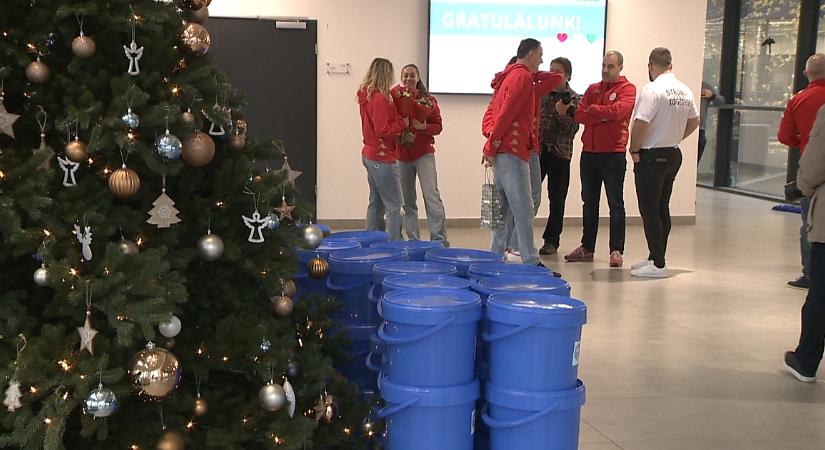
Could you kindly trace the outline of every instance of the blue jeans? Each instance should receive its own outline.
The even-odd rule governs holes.
[[[800,247],[803,277],[810,279],[809,272],[810,274],[810,263],[811,245],[808,239],[808,216],[810,209],[811,199],[808,197],[803,197],[800,201],[802,224],[800,228]]]
[[[369,202],[366,214],[366,230],[387,230],[390,241],[397,241],[402,240],[401,231],[401,191],[399,171],[397,164],[380,162],[366,159],[362,154],[362,162],[366,169],[369,186]]]
[[[531,195],[530,170],[528,163],[511,154],[503,153],[497,153],[494,163],[495,184],[500,197],[500,204],[502,216],[510,209],[514,217],[514,229],[517,236],[522,262],[526,264],[537,264],[539,260],[538,252],[533,242],[533,227],[534,207]],[[491,251],[503,254],[507,243],[505,226],[493,231]]]
[[[445,223],[445,211],[437,185],[437,174],[434,153],[424,155],[413,161],[398,161],[403,202],[403,223],[409,240],[420,240],[420,235],[418,221],[417,194],[416,189],[416,175],[420,182],[426,212],[428,227],[431,241],[441,241],[445,247],[449,247]]]
[[[540,152],[532,152],[529,162],[529,170],[531,194],[533,202],[533,219],[539,208],[541,201],[541,190],[542,182],[540,156]],[[508,247],[514,250],[518,251],[519,247],[518,242],[518,235],[514,230],[514,220],[512,212],[508,211],[505,217],[505,232],[507,237]]]

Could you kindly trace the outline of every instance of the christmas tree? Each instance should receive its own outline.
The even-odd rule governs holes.
[[[279,142],[246,140],[241,97],[207,53],[211,41],[204,25],[208,0],[182,0],[178,3],[148,0],[3,0],[0,4],[0,315],[0,379],[4,396],[0,433],[0,448],[39,449],[362,449],[365,408],[358,400],[358,391],[332,369],[342,341],[329,317],[336,305],[327,299],[311,298],[292,303],[297,231],[310,220],[304,207],[293,210],[295,173],[259,169],[285,159]]]

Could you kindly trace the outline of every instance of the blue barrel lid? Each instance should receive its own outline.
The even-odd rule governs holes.
[[[484,277],[496,277],[509,274],[518,275],[536,275],[553,276],[553,272],[550,268],[527,264],[518,264],[502,262],[486,262],[482,263],[474,263],[469,266],[468,273],[469,276]]]
[[[383,378],[380,382],[381,389],[381,397],[386,401],[395,404],[402,404],[414,399],[419,400],[410,407],[414,408],[420,406],[430,407],[453,406],[474,402],[480,397],[480,386],[478,380],[462,385],[446,387],[430,388],[407,386],[391,382],[387,378]]]
[[[324,239],[326,240],[349,239],[357,240],[362,243],[362,246],[367,247],[372,244],[377,242],[388,241],[390,236],[387,232],[375,230],[355,230],[353,231],[345,231],[333,233]]]
[[[586,321],[586,306],[582,301],[565,296],[541,292],[510,292],[493,294],[486,300],[487,316],[489,320],[514,325],[522,325],[539,320],[534,326],[554,328],[582,326]]]
[[[377,242],[370,245],[371,247],[382,248],[393,248],[419,250],[438,248],[443,248],[443,243],[439,241],[417,240],[408,240],[406,241],[399,241]]]
[[[393,249],[376,249],[367,247],[347,250],[339,250],[331,252],[328,260],[330,265],[330,271],[333,273],[367,275],[371,273],[373,266],[377,263],[403,259],[404,255],[403,250]]]
[[[481,316],[481,300],[477,293],[466,290],[435,288],[425,289],[400,289],[391,291],[385,294],[379,305],[379,313],[387,321],[409,324],[422,325],[438,325],[448,320],[453,324],[462,324],[479,320]]]
[[[428,251],[426,255],[427,260],[434,260],[451,262],[452,261],[461,262],[467,264],[482,262],[503,262],[506,256],[488,251],[474,249],[458,248],[436,248]]]
[[[348,250],[362,247],[361,243],[357,240],[343,239],[338,240],[324,240],[317,248],[312,250],[296,248],[296,254],[299,262],[306,264],[317,255],[327,260],[331,252],[341,250]]]
[[[385,292],[391,290],[414,288],[416,289],[431,288],[460,289],[469,289],[470,285],[468,280],[460,277],[448,275],[391,275],[383,279],[383,285]]]
[[[585,386],[581,380],[577,380],[577,385],[573,389],[553,391],[520,391],[501,388],[491,383],[487,383],[485,387],[485,398],[489,403],[506,408],[523,411],[541,411],[554,404],[558,405],[555,411],[565,411],[578,408],[585,404],[586,391]]]
[[[550,291],[557,294],[563,293],[569,296],[571,290],[569,283],[564,279],[543,275],[504,275],[497,277],[486,277],[471,281],[471,285],[472,289],[478,292],[489,296],[493,294],[507,292],[535,292]]]
[[[315,225],[321,230],[324,237],[328,237],[331,233],[331,229],[329,225],[319,223]]]
[[[394,261],[375,264],[373,268],[373,282],[380,285],[384,278],[391,275],[401,275],[424,274],[436,275],[440,274],[445,275],[453,275],[457,273],[457,268],[453,265],[445,263],[426,261]],[[370,248],[377,248],[374,245]]]

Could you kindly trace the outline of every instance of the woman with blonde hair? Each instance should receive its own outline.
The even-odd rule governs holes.
[[[374,58],[357,92],[357,100],[360,112],[363,138],[362,162],[366,169],[369,188],[369,203],[366,214],[366,230],[387,230],[390,240],[402,240],[401,231],[401,189],[399,171],[397,164],[396,140],[409,123],[399,117],[393,104],[390,92],[394,79],[394,70],[391,62],[383,58]]]
[[[401,70],[401,84],[394,87],[391,92],[396,109],[402,118],[408,118],[410,124],[401,135],[397,156],[403,197],[403,222],[408,239],[420,239],[416,193],[416,176],[420,182],[431,241],[440,241],[445,247],[449,247],[445,223],[445,209],[438,189],[435,159],[434,137],[442,132],[442,119],[439,106],[435,98],[430,94],[422,81],[418,67],[413,64],[407,64]]]

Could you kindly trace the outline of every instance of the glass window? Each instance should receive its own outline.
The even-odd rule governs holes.
[[[825,2],[822,2],[820,7],[819,20],[819,27],[817,39],[817,52],[821,53],[825,52]]]
[[[709,85],[718,92],[721,61],[722,33],[724,18],[724,8],[725,0],[708,0],[707,5],[703,75],[703,82]],[[699,164],[697,183],[705,185],[712,185],[714,176],[714,165],[716,150],[716,111],[713,107],[706,110],[702,108],[699,112],[703,115],[702,122],[704,126],[706,143],[700,166]]]
[[[776,133],[783,109],[792,95],[799,22],[800,4],[799,0],[743,0],[741,9],[737,89],[734,102],[741,105],[773,108],[766,111],[740,110],[735,114],[734,123],[731,164],[732,186],[740,189],[782,197],[787,169],[787,148],[776,140]]]

